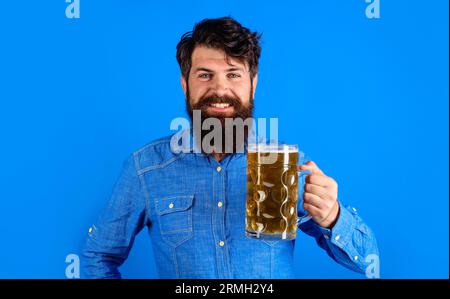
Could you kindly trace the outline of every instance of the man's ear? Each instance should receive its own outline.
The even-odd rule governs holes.
[[[182,74],[181,76],[181,80],[180,78],[181,84],[185,95],[186,97],[187,87],[187,82],[184,76]]]
[[[253,93],[252,97],[254,98],[255,97],[255,93],[258,81],[258,75],[257,72],[252,80],[253,88]]]

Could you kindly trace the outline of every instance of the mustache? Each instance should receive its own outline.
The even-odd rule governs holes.
[[[232,106],[236,109],[237,107],[237,109],[243,106],[242,103],[239,98],[225,95],[226,96],[219,96],[215,94],[214,95],[206,96],[202,97],[193,107],[195,109],[201,109],[206,107],[214,103],[221,103],[228,104]]]

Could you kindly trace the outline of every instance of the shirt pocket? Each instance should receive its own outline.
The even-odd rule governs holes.
[[[155,199],[156,211],[158,217],[161,237],[171,245],[178,245],[186,241],[192,237],[193,233],[192,212],[192,208],[194,200],[194,195],[174,195],[157,198]]]
[[[276,245],[281,241],[275,240],[265,240],[261,239],[262,242],[270,246],[271,247]]]

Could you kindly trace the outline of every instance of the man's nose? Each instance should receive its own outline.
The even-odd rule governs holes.
[[[223,78],[219,78],[219,76],[215,76],[214,80],[213,78],[212,90],[216,95],[220,97],[224,96],[228,93],[229,89],[228,82]]]

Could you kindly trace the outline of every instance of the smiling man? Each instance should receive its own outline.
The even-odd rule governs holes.
[[[213,139],[211,153],[203,151],[174,152],[171,147],[171,135],[149,143],[136,151],[125,161],[123,170],[115,186],[109,203],[98,220],[89,231],[89,236],[83,254],[83,263],[85,275],[92,278],[121,278],[119,268],[127,258],[137,233],[147,226],[154,251],[158,273],[160,278],[295,278],[293,256],[295,241],[271,241],[247,238],[245,233],[246,169],[246,154],[236,141],[231,152],[227,152]],[[224,124],[226,119],[243,120],[253,117],[254,98],[258,80],[258,63],[260,55],[259,35],[244,27],[232,18],[205,19],[195,26],[194,30],[183,35],[177,47],[177,58],[181,71],[181,84],[185,94],[187,111],[193,122],[196,111],[201,113],[201,122],[213,118]],[[356,209],[343,205],[338,199],[337,182],[323,172],[312,160],[298,169],[311,171],[299,191],[304,201],[298,211],[299,216],[310,214],[312,219],[298,225],[299,229],[314,238],[333,260],[350,269],[364,273],[369,265],[367,256],[379,256],[376,241],[371,230],[356,213]],[[189,131],[198,147],[208,132],[201,130],[200,134]],[[222,135],[225,140],[235,140],[232,132],[223,127]]]

